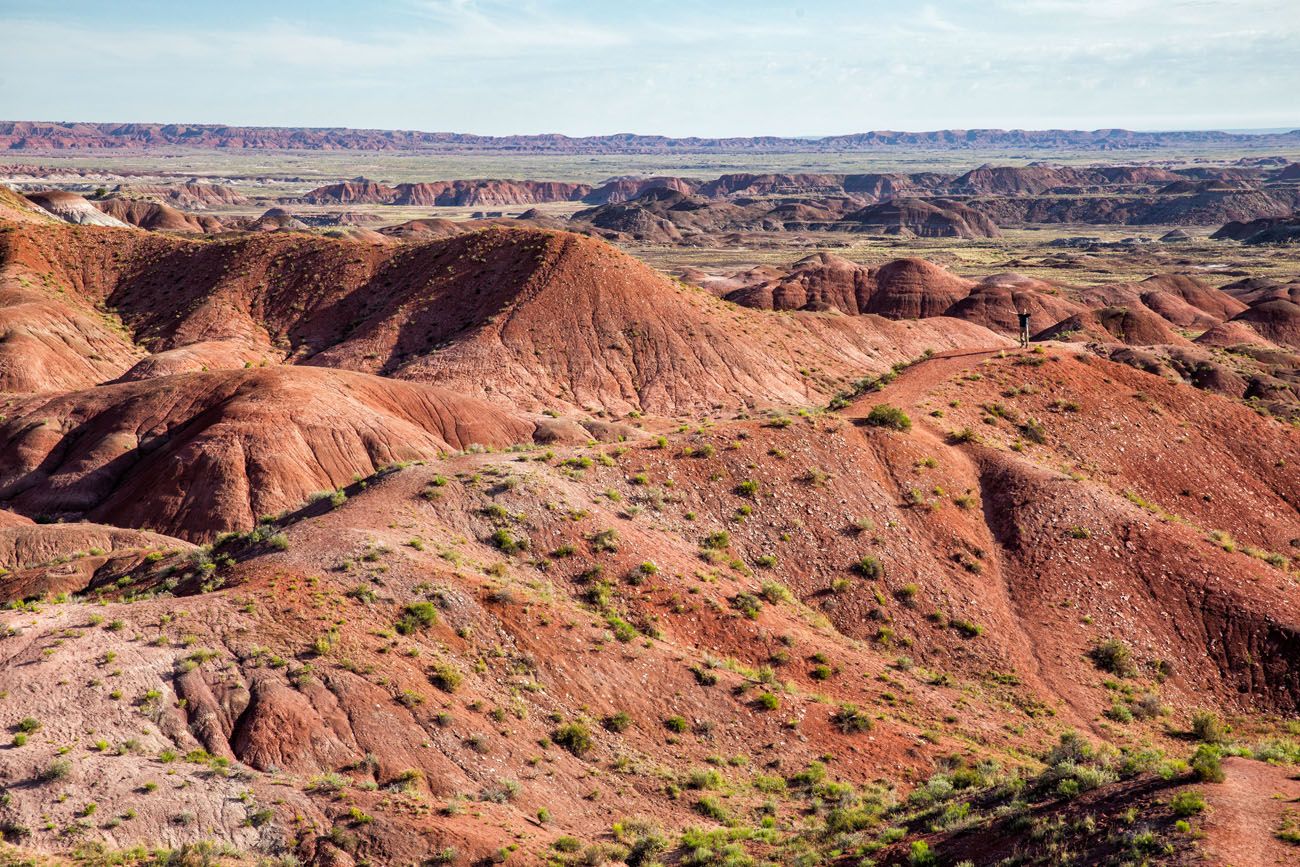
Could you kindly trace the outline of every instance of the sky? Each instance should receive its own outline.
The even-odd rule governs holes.
[[[1300,0],[800,0],[516,0],[0,0],[0,119],[214,123],[268,126],[339,126],[507,135],[511,133],[822,136],[878,129],[1011,128],[1251,129],[1300,127]]]

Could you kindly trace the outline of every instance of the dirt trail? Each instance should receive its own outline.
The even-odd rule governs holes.
[[[984,360],[1006,350],[1002,347],[978,350],[961,349],[938,353],[903,370],[885,390],[894,404],[912,404],[926,392],[947,380],[960,371],[978,365]],[[865,418],[874,405],[884,402],[880,392],[872,392],[857,400],[842,412],[848,419]]]
[[[1300,812],[1300,780],[1293,767],[1281,767],[1236,757],[1225,760],[1226,781],[1221,784],[1204,786],[1203,790],[1209,805],[1203,827],[1206,835],[1202,845],[1205,863],[1223,867],[1269,867],[1300,864],[1300,847],[1282,841],[1276,835],[1281,825],[1284,812],[1288,810]]]

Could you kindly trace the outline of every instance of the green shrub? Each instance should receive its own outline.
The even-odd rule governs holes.
[[[911,430],[912,424],[910,419],[902,409],[888,404],[874,405],[866,418],[866,424],[905,432]]]
[[[574,755],[580,757],[590,751],[594,744],[590,731],[583,723],[574,722],[560,726],[552,732],[551,737],[554,743],[566,749]]]
[[[675,733],[683,733],[687,731],[689,727],[687,720],[680,716],[672,716],[664,720],[664,724],[666,728]]]
[[[1186,817],[1198,814],[1204,811],[1206,807],[1206,802],[1202,793],[1196,790],[1183,790],[1174,795],[1170,802],[1170,806],[1176,816]]]
[[[927,842],[922,840],[918,840],[912,843],[909,855],[908,864],[912,867],[935,867],[939,863],[936,855],[931,851]]]
[[[733,607],[749,619],[756,619],[762,608],[762,601],[756,596],[750,593],[742,592],[736,595],[732,600]]]
[[[619,541],[617,531],[613,529],[606,529],[594,533],[590,538],[590,544],[593,551],[597,553],[617,553],[619,546]]]
[[[730,543],[730,537],[728,532],[724,530],[720,530],[709,534],[701,543],[702,547],[708,550],[723,550],[729,547]]]
[[[721,824],[725,824],[729,821],[730,817],[720,800],[709,796],[705,796],[700,798],[694,805],[696,811],[702,815]]]
[[[1188,763],[1198,781],[1219,783],[1224,781],[1225,775],[1221,765],[1221,751],[1219,747],[1211,744],[1200,744]]]
[[[1129,648],[1122,640],[1111,638],[1097,642],[1089,652],[1089,656],[1098,668],[1122,677],[1129,677],[1136,673],[1136,668]]]
[[[876,580],[882,578],[884,574],[884,568],[882,563],[877,557],[870,555],[866,555],[859,559],[854,565],[854,569],[857,573],[865,578],[872,580]]]
[[[575,853],[581,850],[582,844],[580,840],[574,837],[568,835],[557,837],[552,843],[552,848],[558,852],[567,853]]]
[[[1223,744],[1227,739],[1227,728],[1217,714],[1208,710],[1200,710],[1193,714],[1191,722],[1191,733],[1199,741],[1206,744]]]
[[[869,715],[854,704],[847,703],[842,705],[831,715],[831,722],[843,733],[858,733],[871,730],[873,723]]]
[[[462,675],[456,668],[447,663],[437,663],[432,668],[429,674],[429,679],[432,684],[444,691],[450,693],[455,692],[462,682]]]
[[[407,635],[412,634],[418,630],[429,628],[437,622],[438,618],[436,607],[431,602],[420,602],[409,604],[403,608],[402,615],[394,626],[398,634]]]
[[[721,773],[714,768],[693,771],[687,779],[686,784],[688,788],[699,790],[712,790],[721,788],[725,781]]]
[[[630,715],[624,711],[619,711],[606,717],[603,721],[603,726],[608,730],[617,733],[621,733],[631,727],[633,721]]]
[[[72,765],[69,760],[62,758],[57,758],[51,762],[39,775],[40,780],[44,782],[52,782],[65,779],[71,775],[72,769]]]
[[[528,548],[528,540],[523,537],[516,537],[507,529],[498,527],[489,538],[490,543],[506,554],[512,554]]]
[[[1042,444],[1046,442],[1046,433],[1045,428],[1041,422],[1036,419],[1030,418],[1019,427],[1020,432],[1024,439],[1037,444]]]

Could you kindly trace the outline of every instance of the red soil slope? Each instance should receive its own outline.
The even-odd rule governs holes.
[[[307,368],[270,368],[232,372],[188,374],[9,402],[9,421],[0,426],[0,499],[10,508],[26,514],[108,520],[120,526],[157,528],[186,538],[207,539],[221,531],[250,528],[260,516],[302,504],[311,493],[337,488],[384,465],[431,457],[475,443],[502,446],[531,439],[534,425],[476,401],[437,388],[347,372]]]
[[[733,308],[695,289],[667,280],[651,268],[599,241],[565,233],[493,229],[431,243],[386,247],[318,237],[273,235],[200,244],[137,234],[10,232],[3,238],[5,260],[67,285],[89,310],[103,305],[119,313],[138,341],[155,353],[212,341],[235,342],[260,356],[445,383],[472,393],[534,409],[555,404],[669,412],[726,405],[823,402],[864,369],[880,369],[928,349],[997,342],[981,328],[951,321],[894,325],[872,318],[838,321],[826,316],[777,317]],[[959,280],[930,266],[916,264],[883,269],[878,306],[890,316],[946,308]],[[933,302],[921,298],[933,290],[944,296]]]

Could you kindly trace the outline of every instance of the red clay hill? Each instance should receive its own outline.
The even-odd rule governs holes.
[[[825,255],[727,277],[752,308],[670,279],[598,239],[554,231],[490,228],[440,240],[384,245],[284,232],[201,239],[61,223],[32,219],[0,223],[0,581],[3,669],[0,826],[15,858],[128,863],[473,864],[863,864],[1078,858],[1184,864],[1242,857],[1284,863],[1300,745],[1288,723],[1300,707],[1300,611],[1296,598],[1300,433],[1262,406],[1107,359],[1112,352],[1214,353],[1180,334],[1207,317],[1223,339],[1246,333],[1291,290],[1257,281],[1225,293],[1181,276],[1107,287],[1059,287],[1008,273],[974,281],[911,257],[868,267]],[[1017,348],[996,330],[1019,303],[1091,325],[1096,341]],[[1253,342],[1232,348],[1259,365],[1286,352]]]

